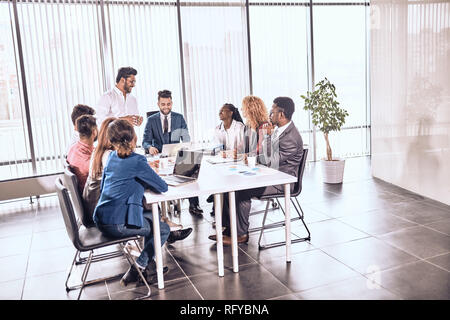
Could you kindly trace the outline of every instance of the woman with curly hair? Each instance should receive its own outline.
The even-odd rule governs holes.
[[[243,115],[246,119],[245,138],[245,154],[258,154],[263,140],[263,126],[269,123],[269,117],[267,109],[262,99],[256,96],[245,96],[242,102],[242,111]]]

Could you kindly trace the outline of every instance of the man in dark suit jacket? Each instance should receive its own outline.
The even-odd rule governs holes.
[[[164,144],[178,143],[182,141],[185,142],[189,142],[190,138],[186,123],[183,115],[172,111],[173,102],[172,101],[171,91],[168,90],[158,91],[158,106],[161,111],[148,117],[143,139],[143,148],[153,155],[160,153]],[[201,218],[203,211],[200,207],[198,197],[189,198],[190,205],[189,208],[189,212],[195,216]]]
[[[289,97],[279,97],[274,100],[270,115],[271,123],[264,126],[266,133],[262,144],[262,148],[258,157],[258,162],[267,166],[288,174],[297,177],[299,166],[301,162],[303,154],[303,142],[300,134],[293,122],[291,121],[295,108],[294,102]],[[239,191],[235,193],[236,201],[237,230],[238,240],[239,243],[248,242],[249,217],[251,206],[251,198],[272,194],[284,194],[283,186],[270,186],[259,188]],[[223,217],[222,221],[225,228],[223,232],[223,243],[230,246],[231,242],[229,223],[229,211],[228,198],[224,197]],[[208,237],[215,241],[217,236],[213,235]],[[291,184],[291,193],[295,185]]]

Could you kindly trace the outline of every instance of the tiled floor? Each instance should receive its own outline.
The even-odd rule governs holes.
[[[310,242],[292,244],[292,263],[285,264],[285,246],[258,251],[258,233],[251,234],[249,243],[239,245],[240,273],[233,273],[230,248],[225,247],[225,277],[217,277],[216,246],[206,237],[214,232],[212,225],[213,219],[209,214],[211,206],[201,199],[205,214],[202,220],[194,219],[187,211],[187,201],[183,205],[184,209],[180,217],[171,217],[176,221],[195,229],[187,239],[163,247],[164,263],[171,269],[165,278],[165,288],[159,291],[153,283],[151,299],[387,299],[450,299],[450,207],[422,197],[371,177],[370,170],[370,158],[355,158],[347,160],[343,185],[329,185],[321,183],[320,163],[308,163],[304,174],[303,191],[299,197],[312,238]],[[75,252],[66,232],[56,196],[42,197],[30,205],[29,200],[0,203],[0,299],[76,299],[78,291],[66,292],[64,285],[68,268]],[[117,279],[86,288],[82,294],[81,299],[131,299],[142,293],[143,287],[121,287]],[[126,272],[128,265],[124,259],[117,258],[112,260],[93,264],[89,278]],[[264,240],[283,240],[285,230],[275,229],[265,235]],[[305,232],[298,221],[292,224],[293,238],[305,236]],[[251,219],[251,227],[261,224],[261,215],[253,215]],[[268,216],[273,221],[282,218],[282,213],[275,211]],[[80,277],[80,268],[73,276],[73,285]],[[262,209],[264,204],[255,202],[254,210]]]

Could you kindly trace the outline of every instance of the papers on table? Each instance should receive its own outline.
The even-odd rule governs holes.
[[[264,169],[264,167],[251,167],[241,164],[229,164],[227,165],[221,166],[222,172],[226,175],[237,175],[247,177],[256,176],[260,176],[268,173]]]

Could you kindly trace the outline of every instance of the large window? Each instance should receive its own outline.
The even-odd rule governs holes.
[[[369,114],[366,103],[367,94],[366,43],[366,6],[314,6],[313,12],[314,32],[314,49],[315,79],[316,83],[325,77],[335,84],[337,96],[341,107],[345,108],[349,113],[342,131],[337,133],[330,133],[330,142],[335,155],[346,156],[368,154],[370,146],[368,136]],[[318,132],[317,141],[317,158],[326,157],[325,141],[322,134]]]
[[[15,51],[13,32],[14,28],[11,24],[11,14],[12,7],[7,3],[0,3],[0,144],[1,148],[0,155],[0,179],[2,180],[14,177],[27,176],[33,174],[28,139],[28,134],[25,115],[23,111],[20,95],[18,69],[16,68]]]
[[[80,103],[95,106],[96,100],[103,90],[99,34],[97,19],[98,11],[98,5],[85,3],[81,4],[74,3],[64,4],[56,0],[44,2],[32,2],[24,1],[18,3],[18,18],[22,43],[24,68],[25,71],[32,133],[36,163],[37,174],[44,174],[53,173],[61,170],[73,130],[70,116],[73,106]]]
[[[296,110],[293,116],[293,121],[301,132],[304,144],[311,144],[310,137],[310,125],[309,114],[303,110],[303,101],[299,96],[306,93],[308,89],[308,62],[307,15],[309,11],[306,6],[290,6],[288,11],[285,6],[269,5],[262,6],[250,6],[251,57],[252,67],[253,93],[262,98],[269,111],[273,103],[274,98],[281,96],[287,96],[292,98],[296,106]]]
[[[109,84],[111,88],[115,83],[115,78],[119,68],[125,66],[132,66],[138,71],[137,80],[133,93],[136,97],[141,115],[145,116],[147,112],[157,110],[157,92],[166,89],[172,91],[172,97],[174,102],[173,111],[183,113],[180,59],[178,40],[177,7],[172,3],[160,3],[152,5],[147,1],[134,1],[108,4],[110,38],[111,40],[110,49],[112,61],[112,76]],[[137,127],[138,145],[142,141],[146,120],[143,125]]]
[[[219,122],[218,112],[223,103],[232,103],[240,109],[243,97],[251,94],[261,97],[269,110],[276,96],[289,96],[296,102],[296,110],[293,120],[301,132],[304,142],[316,152],[310,152],[311,159],[320,159],[324,153],[324,142],[320,132],[315,132],[300,97],[325,75],[336,85],[339,101],[350,113],[344,129],[331,136],[334,154],[341,157],[369,154],[370,121],[368,107],[367,32],[368,4],[364,2],[351,2],[338,0],[320,1],[300,1],[190,0],[175,1],[127,0],[120,1],[66,0],[0,0],[0,144],[0,180],[60,172],[73,130],[70,114],[74,105],[81,103],[95,107],[100,95],[114,86],[117,70],[125,65],[138,69],[137,83],[132,93],[137,97],[140,114],[145,117],[147,112],[157,110],[157,91],[165,89],[173,91],[174,111],[184,114],[193,141],[205,142],[213,140],[213,131]],[[140,144],[146,122],[136,130]]]
[[[188,126],[191,134],[197,141],[210,141],[214,136],[214,127],[220,123],[218,115],[219,110],[224,103],[231,103],[240,108],[243,97],[249,94],[247,40],[246,31],[246,17],[244,3],[235,2],[204,7],[186,5],[181,8],[182,35],[186,85],[186,113]]]

